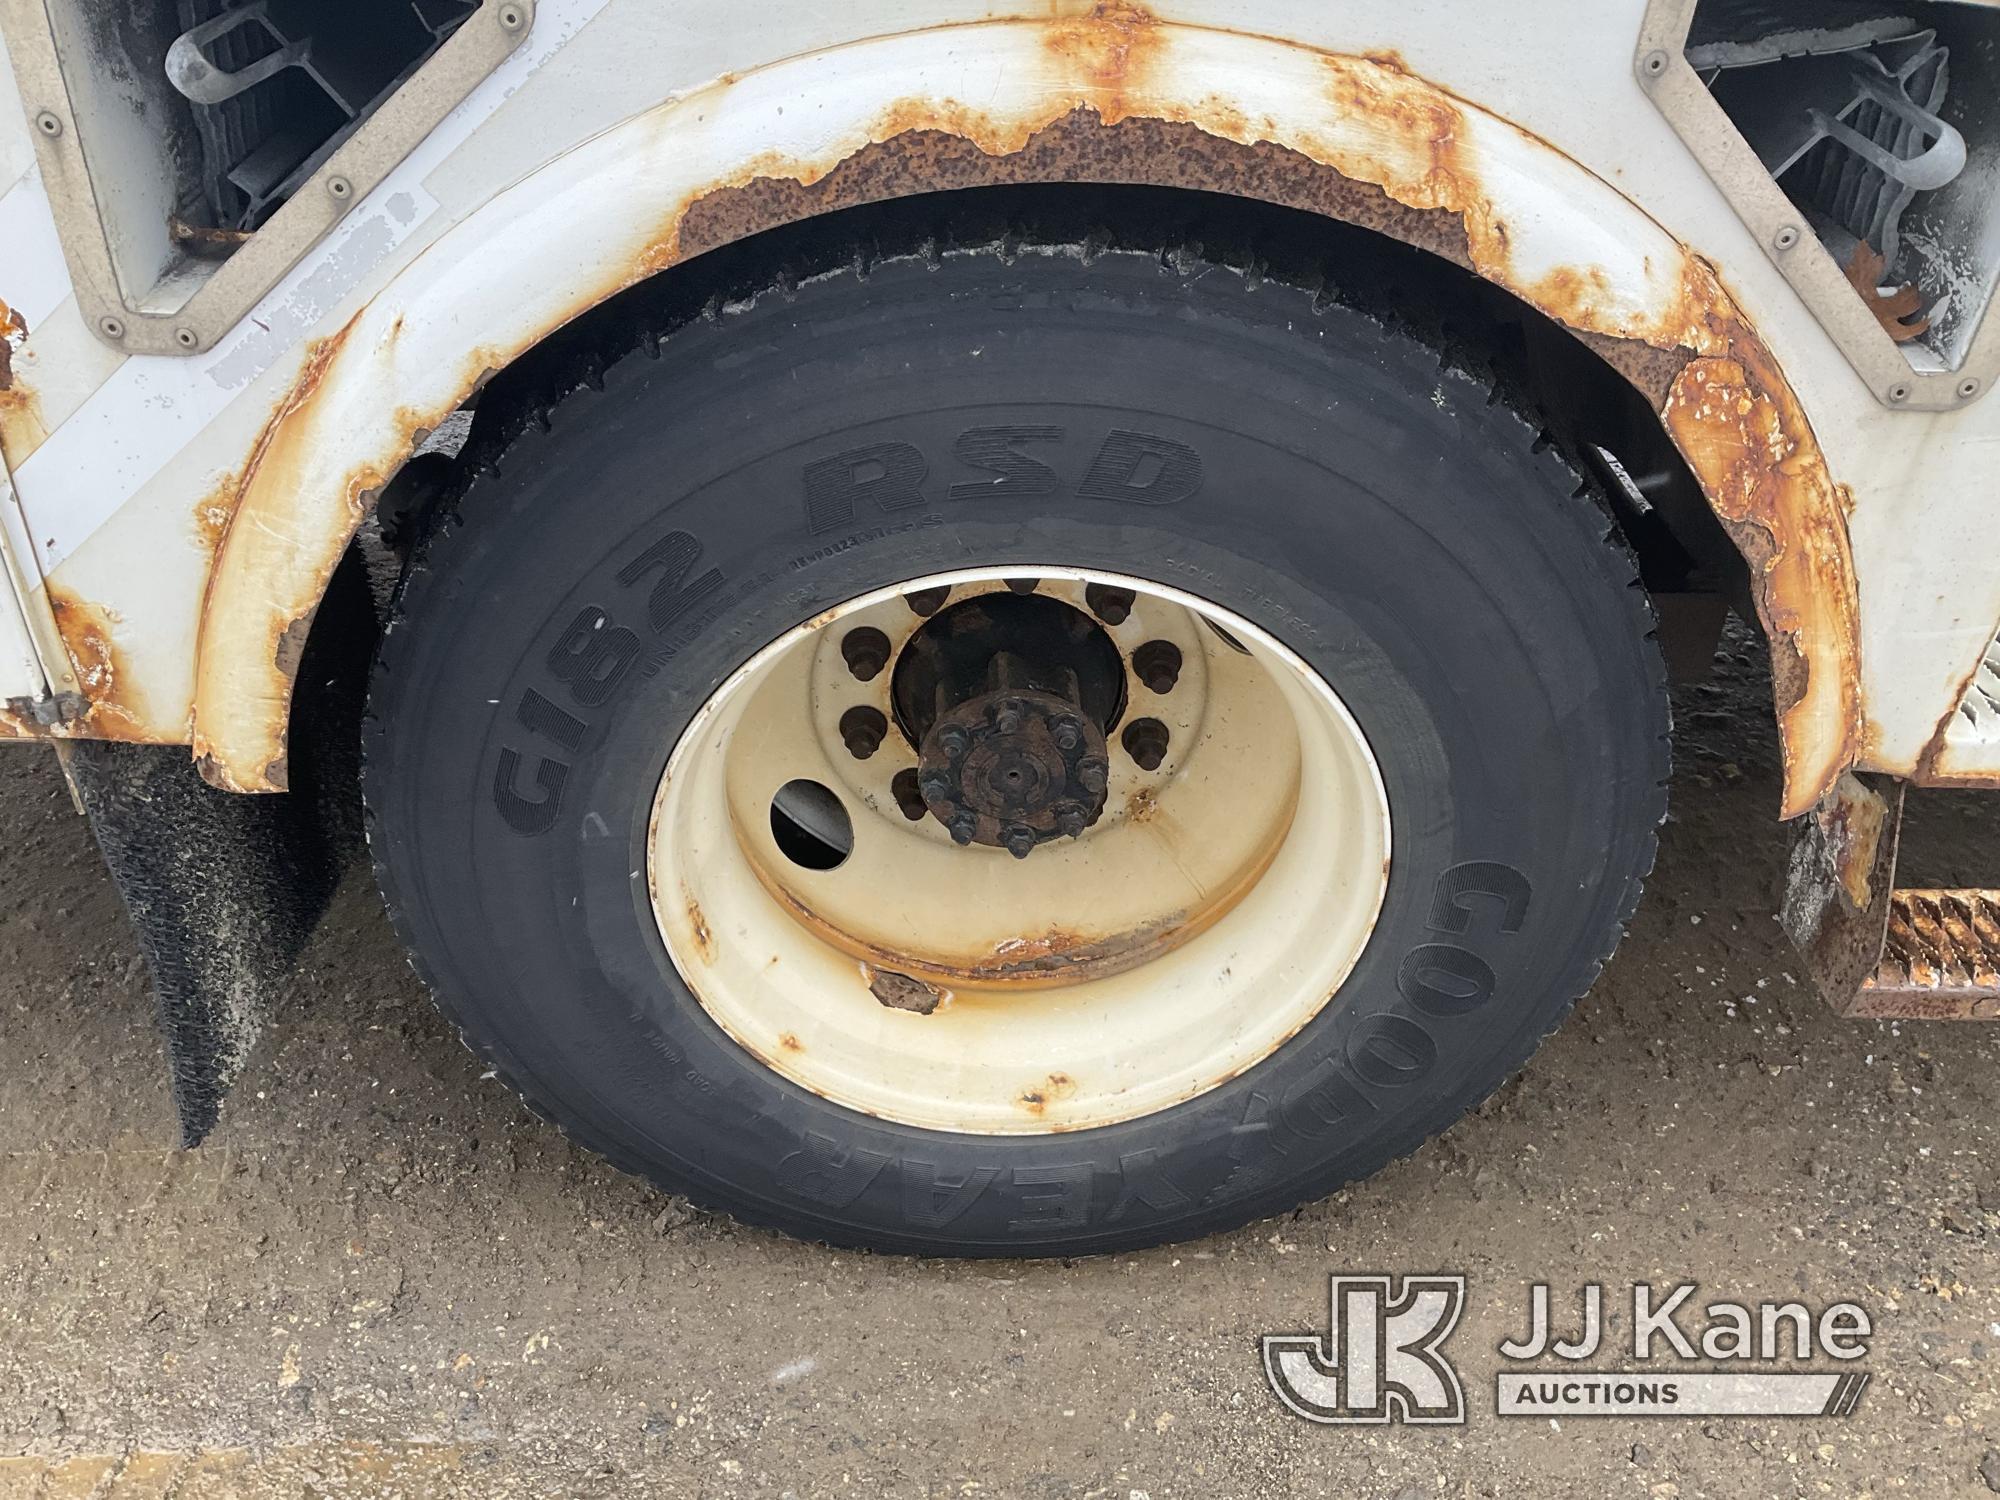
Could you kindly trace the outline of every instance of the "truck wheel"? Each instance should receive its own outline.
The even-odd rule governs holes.
[[[812,1239],[924,1254],[1083,1254],[1189,1237],[1290,1208],[1415,1148],[1515,1071],[1598,972],[1636,901],[1664,809],[1669,711],[1635,565],[1571,469],[1512,405],[1422,340],[1338,301],[1173,254],[955,251],[797,280],[651,341],[530,425],[413,565],[378,663],[365,751],[373,846],[394,919],[467,1044],[576,1141],[696,1201]]]

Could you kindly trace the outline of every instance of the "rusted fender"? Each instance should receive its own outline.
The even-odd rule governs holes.
[[[1855,594],[1843,506],[1803,411],[1774,359],[1708,266],[1611,186],[1545,142],[1409,73],[1395,58],[1332,55],[1267,38],[1160,23],[1135,7],[1108,4],[1082,19],[982,23],[873,40],[769,66],[666,103],[594,138],[489,202],[445,234],[336,331],[322,338],[245,466],[204,605],[193,738],[203,772],[219,785],[252,792],[284,788],[286,723],[298,646],[339,556],[376,495],[424,434],[497,370],[560,325],[632,283],[735,237],[841,206],[942,188],[1025,181],[1130,182],[1220,190],[1359,222],[1472,268],[1576,331],[1650,395],[1754,572],[1760,609],[1773,637],[1790,815],[1808,809],[1853,757],[1859,724]]]

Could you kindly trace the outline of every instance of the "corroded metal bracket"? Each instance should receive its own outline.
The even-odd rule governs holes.
[[[1804,959],[1809,977],[1838,1015],[1875,1014],[1861,1005],[1862,986],[1877,969],[1888,929],[1905,786],[1896,779],[1845,772],[1815,808],[1795,822],[1780,918],[1781,924]]]
[[[1805,960],[1810,978],[1836,1013],[1850,1018],[2000,1019],[2000,889],[1894,889],[1905,783],[1888,777],[1844,774],[1826,798],[1796,824],[1780,921]]]

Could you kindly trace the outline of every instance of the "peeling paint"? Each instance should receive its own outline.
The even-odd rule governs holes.
[[[1673,383],[1663,413],[1669,432],[1704,486],[1712,507],[1749,565],[1756,602],[1771,645],[1772,673],[1786,769],[1783,817],[1797,817],[1810,810],[1857,757],[1862,731],[1859,671],[1859,609],[1845,523],[1845,508],[1797,401],[1759,341],[1730,329],[1721,343],[1728,354],[1692,360]]]
[[[1023,1090],[1016,1100],[1021,1108],[1032,1116],[1039,1117],[1045,1113],[1050,1104],[1064,1102],[1077,1092],[1077,1082],[1066,1073],[1053,1072]]]
[[[18,311],[10,307],[4,300],[0,300],[0,393],[10,392],[14,385],[12,358],[15,347],[28,333],[27,324]]]
[[[212,557],[222,545],[241,485],[241,476],[232,474],[200,497],[194,508],[195,531],[203,550]]]
[[[90,706],[82,718],[61,726],[62,737],[149,742],[142,715],[120,697],[130,683],[114,642],[115,622],[101,606],[84,601],[52,584],[46,590],[49,605],[71,663],[76,683]]]
[[[354,528],[416,440],[464,401],[480,381],[569,319],[653,273],[758,230],[847,206],[919,192],[1012,182],[1127,182],[1206,189],[1283,204],[1368,227],[1477,271],[1570,328],[1652,399],[1750,565],[1779,666],[1778,706],[1787,764],[1786,814],[1806,810],[1856,754],[1859,721],[1856,610],[1844,510],[1803,411],[1772,357],[1709,267],[1561,152],[1409,72],[1397,57],[1323,55],[1288,43],[1164,24],[1133,3],[1102,3],[1083,16],[954,28],[955,47],[1036,38],[1035,72],[1001,103],[916,94],[878,109],[852,132],[835,127],[823,155],[789,156],[769,146],[692,191],[674,190],[652,209],[637,178],[623,205],[637,230],[602,243],[598,269],[535,291],[451,375],[408,368],[410,335],[391,337],[403,311],[380,298],[318,346],[245,467],[238,518],[224,541],[204,610],[194,744],[213,780],[241,790],[279,790],[291,684],[280,642],[310,616]],[[549,169],[583,180],[677,157],[689,132],[751,87],[775,88],[794,64],[777,64],[640,115]],[[1253,71],[1257,64],[1316,80],[1311,107],[1279,120],[1219,94],[1214,79]],[[1552,258],[1545,210],[1560,201],[1565,259]],[[1212,48],[1228,50],[1233,68],[1200,69]],[[1656,247],[1639,257],[1629,242],[1641,235]],[[454,232],[480,237],[478,215]]]
[[[0,450],[17,462],[45,442],[49,432],[39,399],[33,390],[12,380],[10,362],[8,383],[0,388]]]
[[[241,501],[253,477],[263,472],[274,445],[280,445],[288,419],[311,403],[354,326],[353,319],[334,333],[308,345],[302,369],[291,390],[259,434],[239,478],[226,480],[204,497],[196,512],[204,536],[213,535],[212,550],[219,559],[224,553]],[[346,541],[313,571],[310,596],[288,613],[278,599],[266,605],[276,624],[275,636],[269,636],[272,662],[288,684],[293,682],[313,616],[346,547]],[[284,723],[279,723],[270,754],[251,776],[244,776],[202,741],[198,719],[192,736],[195,765],[205,780],[221,789],[235,792],[287,790],[289,784]],[[202,607],[202,625],[205,633],[217,575],[212,567]],[[268,528],[274,523],[266,518],[258,523]]]

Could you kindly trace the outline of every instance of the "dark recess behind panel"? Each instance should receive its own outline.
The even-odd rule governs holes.
[[[181,31],[165,63],[171,82],[191,103],[202,146],[201,190],[215,228],[253,231],[474,11],[475,0],[177,0]]]
[[[1729,118],[1888,331],[1921,368],[1954,368],[1962,360],[2000,270],[2000,7],[1914,0],[1898,5],[1858,0],[1702,0],[1690,23],[1685,55]]]

